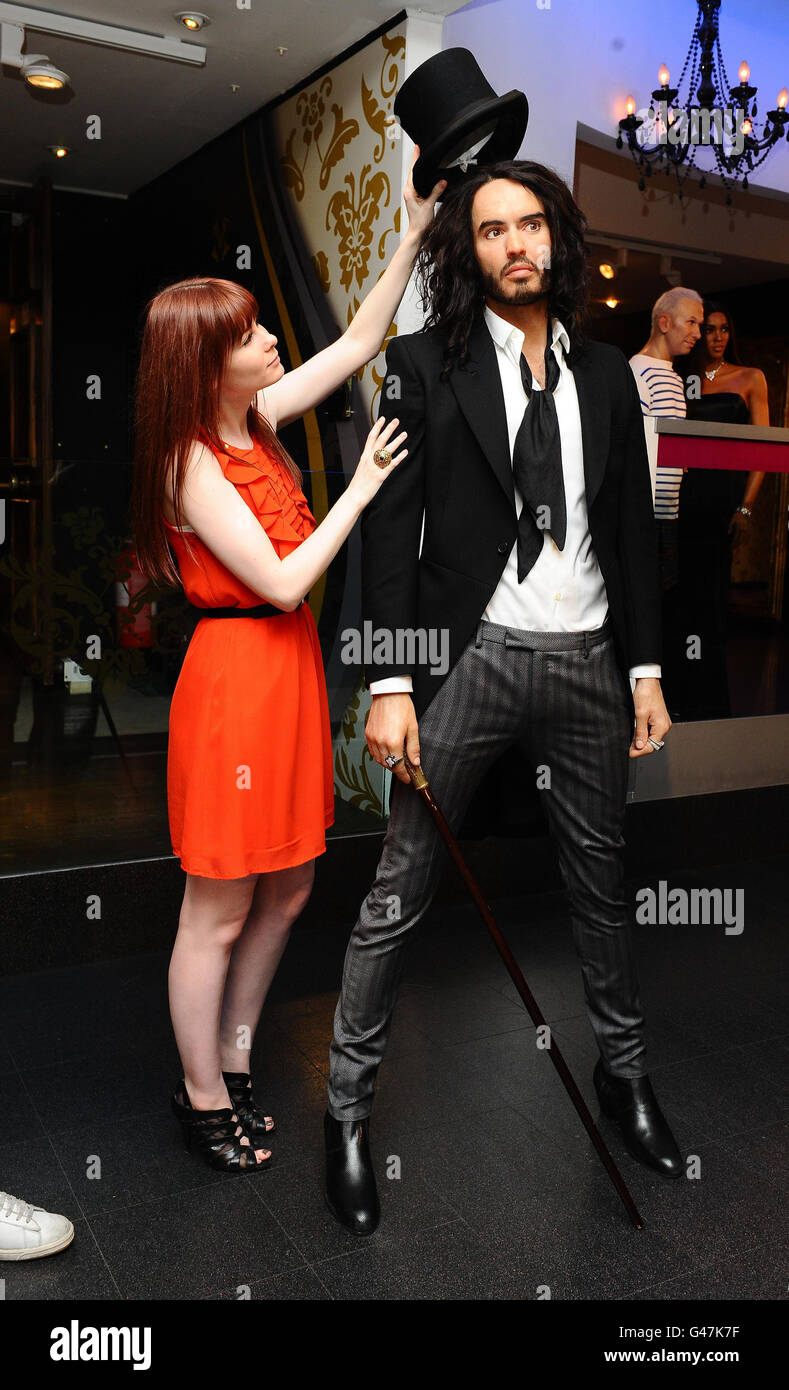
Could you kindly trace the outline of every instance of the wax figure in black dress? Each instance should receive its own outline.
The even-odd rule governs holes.
[[[679,583],[683,630],[700,638],[700,658],[684,662],[680,706],[682,719],[713,719],[731,716],[726,648],[733,548],[743,539],[750,522],[751,511],[765,474],[758,472],[690,468],[684,478],[679,521]],[[733,424],[769,424],[766,379],[759,369],[744,367],[737,352],[731,317],[719,302],[705,300],[703,333],[697,347],[676,365],[686,384],[687,419]]]

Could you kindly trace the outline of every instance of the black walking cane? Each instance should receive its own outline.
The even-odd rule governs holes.
[[[463,857],[456,840],[433,796],[423,769],[412,764],[404,754],[404,764],[413,785],[426,804],[445,843],[467,886],[535,1026],[548,1028],[549,1052],[552,1061],[584,1126],[636,1229],[643,1229],[645,1224],[637,1209],[623,1178],[600,1134],[585,1102],[553,1037],[553,1033],[543,1016],[512,952],[495,921],[491,911],[484,899],[477,883]]]

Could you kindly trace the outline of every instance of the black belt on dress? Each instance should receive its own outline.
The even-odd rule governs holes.
[[[267,618],[279,616],[291,610],[283,610],[270,603],[264,603],[256,606],[246,608],[236,607],[203,607],[196,605],[189,605],[200,617],[223,618]]]

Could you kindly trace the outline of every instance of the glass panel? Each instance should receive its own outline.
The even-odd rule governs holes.
[[[789,638],[783,623],[786,575],[786,536],[789,475],[776,472],[766,473],[750,518],[735,519],[748,474],[727,469],[688,468],[680,488],[678,522],[658,522],[663,592],[664,654],[662,686],[673,721],[715,719],[789,712]]]
[[[167,809],[167,739],[170,702],[197,617],[180,590],[152,593],[137,569],[127,537],[126,519],[132,465],[85,460],[59,460],[55,478],[53,507],[55,559],[47,563],[26,545],[32,501],[7,504],[8,543],[0,557],[0,586],[10,617],[9,635],[3,638],[0,685],[3,834],[0,873],[9,874],[171,855]],[[388,774],[370,758],[363,735],[368,702],[359,666],[346,666],[338,658],[342,643],[337,623],[347,567],[345,546],[336,559],[326,585],[311,595],[323,648],[334,747],[335,819],[328,836],[381,834],[388,809]],[[52,603],[54,680],[45,684],[41,616],[46,595]],[[311,478],[305,473],[304,492],[311,499]],[[345,486],[341,477],[331,487]]]

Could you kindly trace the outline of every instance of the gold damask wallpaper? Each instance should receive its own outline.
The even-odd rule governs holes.
[[[383,271],[399,240],[401,212],[401,142],[392,107],[402,76],[406,38],[404,24],[382,36],[278,108],[275,116],[283,177],[290,192],[320,284],[341,327],[349,325],[363,297]],[[379,357],[358,372],[362,394],[372,423],[383,378],[385,343]],[[386,340],[397,330],[391,325]]]
[[[406,43],[405,23],[383,35],[280,106],[275,114],[281,169],[321,288],[329,301],[337,323],[343,328],[349,325],[365,295],[382,274],[399,241],[401,212],[402,147],[392,105],[403,77]],[[363,731],[370,698],[360,677],[334,745],[335,794],[362,810],[380,815],[388,811],[388,775],[369,755]],[[385,347],[396,328],[390,325],[380,354],[357,373],[370,425],[376,416],[385,367]]]

